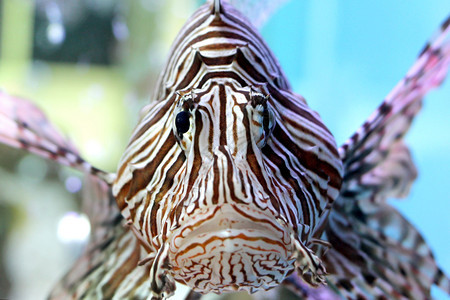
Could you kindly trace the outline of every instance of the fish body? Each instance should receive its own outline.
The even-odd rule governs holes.
[[[156,100],[144,113],[121,160],[113,191],[122,213],[149,250],[149,261],[155,268],[155,284],[159,285],[157,276],[174,279],[201,293],[214,292],[219,293],[240,290],[254,291],[278,286],[296,267],[311,274],[311,283],[316,284],[323,281],[323,268],[320,261],[308,247],[313,239],[319,237],[330,208],[340,189],[342,166],[334,139],[317,114],[308,107],[302,97],[291,92],[288,83],[275,58],[253,26],[237,11],[227,4],[217,1],[200,8],[187,23],[175,41],[156,93]],[[155,267],[166,264],[170,267]]]
[[[90,243],[82,256],[51,293],[51,298],[160,299],[172,296],[177,283],[189,286],[192,297],[212,292],[218,294],[243,290],[253,292],[269,290],[284,285],[301,297],[313,297],[320,291],[351,299],[386,297],[395,299],[428,298],[433,283],[450,294],[449,280],[437,266],[430,250],[417,230],[386,202],[387,197],[405,197],[417,173],[403,138],[420,107],[422,97],[444,79],[450,62],[449,21],[444,22],[405,77],[386,98],[380,106],[344,145],[338,147],[331,133],[302,97],[293,92],[276,59],[259,34],[249,21],[225,1],[214,0],[205,4],[189,19],[174,42],[152,102],[142,110],[141,118],[119,163],[117,174],[104,172],[92,166],[80,157],[75,147],[61,136],[34,105],[25,100],[0,92],[0,142],[29,151],[89,173],[88,213],[94,228]]]

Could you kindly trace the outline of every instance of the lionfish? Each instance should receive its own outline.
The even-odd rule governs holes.
[[[416,170],[403,138],[420,107],[423,96],[444,80],[450,60],[450,19],[446,20],[407,74],[361,127],[341,147],[337,147],[332,134],[300,95],[294,94],[277,61],[257,31],[244,16],[225,1],[213,0],[200,7],[187,22],[175,40],[152,102],[142,110],[141,118],[119,163],[117,174],[106,173],[92,166],[80,157],[76,148],[59,134],[38,108],[25,100],[0,92],[0,142],[26,150],[88,173],[90,194],[87,210],[93,228],[89,244],[83,254],[51,293],[50,298],[91,299],[165,299],[173,294],[178,283],[189,287],[192,300],[212,291],[217,294],[243,290],[252,293],[284,285],[301,297],[313,296],[315,287],[337,297],[352,299],[382,298],[387,299],[429,299],[431,286],[435,284],[450,294],[450,281],[437,266],[432,254],[419,232],[385,200],[389,197],[404,197],[416,175]]]

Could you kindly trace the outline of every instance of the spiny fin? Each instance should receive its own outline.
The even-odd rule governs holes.
[[[440,85],[446,76],[450,61],[450,22],[446,21],[432,40],[431,39],[407,74],[388,95],[382,104],[344,145],[339,148],[340,155],[344,163],[345,175],[344,181],[348,184],[355,178],[360,178],[362,173],[366,173],[385,160],[392,145],[406,134],[413,119],[420,109],[423,96],[432,89]]]
[[[440,85],[446,76],[450,62],[450,18],[441,27],[421,53],[417,60],[407,74],[390,93],[382,104],[363,125],[339,150],[344,166],[344,178],[340,196],[335,202],[329,216],[328,223],[322,238],[331,243],[332,247],[322,259],[329,273],[328,279],[345,298],[352,299],[366,297],[383,296],[392,299],[429,299],[432,285],[436,285],[450,294],[450,281],[436,264],[430,249],[417,229],[386,202],[388,197],[403,197],[407,195],[410,186],[416,176],[416,171],[409,152],[402,139],[421,106],[422,99],[428,91]]]
[[[111,173],[108,173],[94,167],[88,163],[79,155],[78,151],[73,144],[68,141],[48,120],[44,113],[36,106],[27,100],[9,95],[5,92],[0,90],[0,142],[15,148],[21,148],[45,158],[56,161],[62,164],[79,170],[97,176],[109,184],[113,182],[115,175]]]

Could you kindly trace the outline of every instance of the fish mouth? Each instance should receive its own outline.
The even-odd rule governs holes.
[[[194,215],[178,229],[174,231],[170,242],[169,255],[172,266],[172,275],[174,279],[186,284],[193,289],[202,293],[213,292],[229,292],[239,290],[246,290],[252,293],[258,289],[269,289],[279,284],[294,269],[294,262],[291,236],[288,227],[284,225],[271,214],[264,211],[252,208],[247,205],[231,204],[224,204],[213,208],[204,209]]]

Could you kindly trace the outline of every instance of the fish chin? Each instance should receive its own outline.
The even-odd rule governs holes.
[[[169,256],[172,266],[171,272],[174,279],[187,285],[194,290],[203,293],[213,292],[218,293],[246,290],[251,293],[261,289],[266,290],[277,286],[293,271],[294,267],[293,249],[290,234],[285,226],[276,220],[274,216],[260,210],[253,209],[245,205],[232,204],[223,204],[223,205],[198,211],[184,224],[174,231],[170,241]]]

